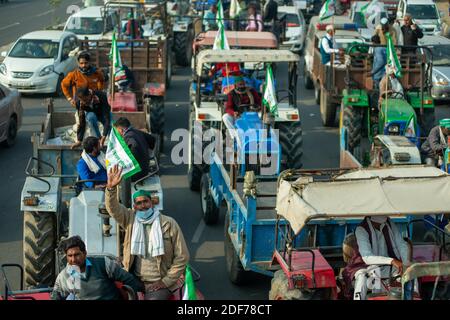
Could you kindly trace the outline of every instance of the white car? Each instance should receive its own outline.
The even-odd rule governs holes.
[[[370,12],[369,18],[371,17],[370,21],[365,21],[362,11],[363,7],[369,4],[369,1],[356,1],[352,3],[350,11],[350,18],[357,26],[358,30],[363,38],[367,41],[371,42],[371,39],[374,33],[374,29],[382,18],[388,18],[388,14],[383,2],[378,2],[380,11],[378,13],[374,12]],[[371,23],[374,27],[367,26]]]
[[[2,64],[0,64],[0,83],[9,88],[14,88],[23,93],[52,93],[61,94],[61,87],[60,83],[69,72],[76,68],[77,64],[75,56],[68,54],[78,47],[78,40],[75,34],[67,32],[43,30],[45,31],[37,31],[26,34],[17,40],[9,51],[0,53],[5,58]]]
[[[80,40],[85,40],[86,37],[89,40],[101,40],[104,34],[111,32],[117,23],[115,14],[110,10],[108,10],[106,15],[102,6],[92,6],[83,9],[70,16],[65,24],[64,31],[75,33]]]
[[[285,34],[284,41],[282,41],[281,45],[282,49],[283,47],[291,50],[291,51],[300,53],[303,49],[306,31],[306,24],[305,20],[301,11],[298,7],[294,6],[278,6],[278,18],[280,19],[285,15],[286,26],[285,24],[286,29]]]
[[[424,34],[432,35],[436,35],[440,34],[441,30],[441,23],[442,25],[441,16],[444,14],[439,11],[436,4],[433,0],[400,0],[397,11],[397,19],[403,19],[404,15],[407,13],[411,14],[414,22],[419,25],[422,30]]]

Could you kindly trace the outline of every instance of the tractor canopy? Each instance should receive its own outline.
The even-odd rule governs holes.
[[[300,173],[300,177],[294,181],[290,181],[295,170],[288,170],[281,173],[278,188],[276,209],[278,214],[289,222],[294,232],[297,236],[311,219],[324,219],[324,220],[361,218],[367,216],[393,216],[439,214],[445,214],[450,213],[450,175],[436,168],[418,165],[416,166],[395,166],[388,168],[370,168],[350,170],[345,173],[334,176],[331,180],[315,179],[310,175]]]
[[[225,31],[226,36],[228,43],[230,47],[249,48],[275,49],[279,46],[275,35],[271,32],[260,32],[236,31]],[[214,43],[218,31],[208,31],[198,35],[194,44],[195,49],[201,46],[207,46],[212,47]]]

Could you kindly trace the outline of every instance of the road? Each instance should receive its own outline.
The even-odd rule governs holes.
[[[175,218],[181,226],[191,254],[191,264],[202,274],[198,286],[207,299],[267,299],[270,286],[270,279],[262,276],[255,276],[253,281],[245,287],[234,286],[228,281],[225,265],[223,242],[223,212],[218,224],[214,226],[205,226],[201,221],[200,199],[198,193],[189,190],[186,175],[187,165],[174,165],[170,160],[170,151],[177,141],[170,141],[171,134],[175,129],[188,127],[188,88],[191,71],[187,68],[176,68],[172,81],[172,85],[167,94],[166,103],[166,145],[161,164],[162,183],[164,190],[164,201],[165,213]],[[22,101],[24,108],[24,121],[18,136],[16,145],[10,149],[0,148],[0,201],[0,263],[22,263],[22,229],[23,219],[20,209],[20,194],[25,178],[24,169],[32,151],[30,140],[32,132],[39,131],[46,111],[43,102],[46,96],[23,96]],[[312,90],[304,90],[303,79],[300,75],[298,86],[298,103],[303,126],[304,144],[304,168],[337,167],[339,163],[338,134],[337,128],[324,128],[320,121],[319,107],[315,104]],[[4,40],[1,28],[16,21],[9,15],[16,11],[14,5],[23,5],[23,10],[29,10],[28,5],[36,9],[29,12],[45,12],[46,1],[36,0],[31,5],[31,1],[13,1],[5,7],[11,9],[9,14],[2,8],[0,12],[0,41],[12,41],[23,33],[45,25],[44,21],[48,16],[40,16],[39,25],[34,20],[30,27],[24,23],[29,20],[23,20],[24,25],[8,27],[8,40]],[[442,106],[437,109],[436,118],[449,117],[450,111],[446,106]],[[56,107],[68,107],[63,99],[56,99]],[[10,275],[13,282],[18,280],[17,275]],[[10,20],[3,20],[3,15]],[[19,16],[25,16],[24,12]]]

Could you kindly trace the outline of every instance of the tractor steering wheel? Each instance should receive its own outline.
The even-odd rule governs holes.
[[[240,104],[237,109],[239,114],[241,114],[245,112],[257,112],[261,111],[261,106],[254,104]]]
[[[388,91],[387,96],[388,98],[397,99],[405,99],[404,93],[395,91],[396,92],[393,91],[389,92]]]

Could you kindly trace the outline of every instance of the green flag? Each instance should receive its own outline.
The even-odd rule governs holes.
[[[272,69],[270,65],[268,65],[266,73],[266,81],[264,93],[263,98],[263,103],[269,110],[274,116],[278,116],[278,105],[275,92],[275,88],[274,83]]]
[[[219,30],[218,30],[214,41],[213,50],[229,50],[230,48],[227,40],[226,35],[223,24],[219,24]]]
[[[120,52],[117,46],[116,35],[114,30],[112,37],[112,42],[110,51],[109,56],[109,60],[111,61],[112,69],[112,79],[114,79],[114,74],[115,76],[116,71],[122,68],[122,64],[120,54]]]
[[[220,0],[219,1],[217,5],[216,22],[219,28],[220,28],[221,24],[223,27],[224,23],[224,15],[222,3]]]
[[[189,265],[186,266],[185,277],[184,290],[182,300],[197,300],[197,298],[195,286],[193,278],[190,267]]]
[[[335,0],[326,0],[321,9],[319,15],[319,20],[321,21],[335,15]]]
[[[401,65],[398,58],[392,39],[389,33],[386,33],[387,43],[387,51],[386,49],[387,57],[387,68],[394,71],[395,76],[399,79],[402,75],[401,72],[402,70]]]

